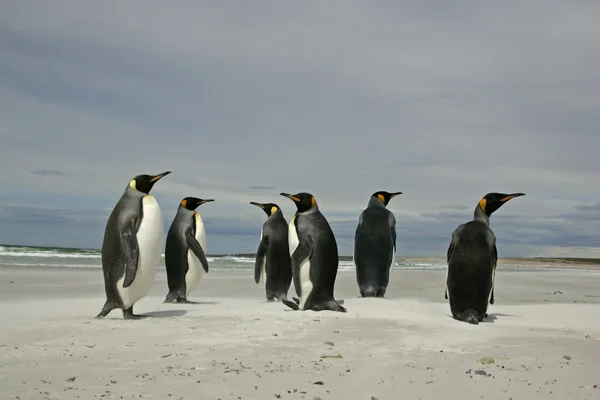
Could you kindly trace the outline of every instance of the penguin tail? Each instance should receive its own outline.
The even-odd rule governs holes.
[[[285,293],[279,293],[281,294],[277,294],[275,297],[280,300],[287,300],[287,294]]]
[[[378,289],[374,287],[368,287],[362,290],[361,291],[361,297],[383,297],[383,291],[382,289]]]
[[[293,310],[299,310],[299,305],[292,301],[290,301],[286,299],[281,299],[282,303],[289,307]]]
[[[467,310],[463,312],[456,315],[458,316],[455,318],[461,321],[469,323],[469,324],[478,325],[480,320],[478,312],[474,310]]]
[[[329,310],[330,308],[331,311],[347,313],[347,309],[343,307],[340,303],[335,300],[332,300],[328,302]]]

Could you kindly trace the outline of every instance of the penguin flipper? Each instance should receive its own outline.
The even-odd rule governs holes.
[[[397,240],[396,223],[393,213],[390,213],[389,221],[390,225],[390,230],[392,241],[394,254],[397,250],[396,245]]]
[[[136,235],[135,222],[132,222],[125,227],[121,233],[121,239],[122,253],[125,260],[125,275],[123,283],[123,287],[126,288],[132,284],[135,278],[137,270],[139,258],[139,248]]]
[[[304,240],[300,242],[295,250],[291,256],[292,273],[294,285],[297,295],[301,297],[301,288],[300,271],[300,267],[304,261],[312,256],[312,247],[311,245],[312,239],[307,235]]]
[[[262,269],[267,266],[264,265],[265,257],[268,246],[268,239],[266,235],[264,235],[261,240],[256,254],[255,263],[254,275],[255,283],[259,284],[262,273]]]
[[[189,230],[186,235],[186,240],[188,246],[200,261],[205,272],[209,272],[209,268],[205,253],[200,244],[197,240],[191,233]]]
[[[493,270],[493,272],[494,276],[495,274],[495,270],[497,262],[498,254],[496,244],[494,243],[492,247]],[[492,288],[490,300],[490,304],[494,304],[494,280],[492,280]]]
[[[445,296],[444,296],[446,300],[448,299],[447,290],[446,288],[445,292]]]

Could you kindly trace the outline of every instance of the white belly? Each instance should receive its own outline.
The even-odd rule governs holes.
[[[126,288],[122,287],[125,275],[117,282],[117,287],[125,308],[128,309],[139,300],[146,296],[152,287],[156,274],[161,255],[163,245],[164,235],[163,217],[160,208],[158,204],[152,195],[148,195],[143,198],[142,204],[143,210],[143,218],[136,236],[139,249],[139,256],[138,265],[135,277],[132,284]]]
[[[306,301],[313,289],[313,285],[310,279],[310,261],[308,258],[301,262],[299,270],[300,276],[300,289],[299,310],[303,310]],[[290,254],[291,257],[299,244],[299,239],[294,225],[295,215],[289,224],[288,239]]]
[[[189,268],[185,278],[186,284],[186,298],[192,290],[197,286],[201,278],[203,270],[201,262],[191,250],[188,250],[187,259]],[[196,229],[195,238],[200,244],[206,254],[206,237],[204,225],[201,217],[196,211],[195,215]]]
[[[294,224],[296,216],[295,214],[294,216],[290,222],[288,232],[288,241],[289,247],[290,255],[291,257],[299,244],[299,241]]]
[[[304,306],[308,297],[311,293],[313,289],[313,285],[310,279],[310,270],[311,264],[308,258],[300,264],[300,270],[301,296],[299,303],[299,309],[304,311]]]

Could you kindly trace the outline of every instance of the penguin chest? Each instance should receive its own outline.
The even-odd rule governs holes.
[[[203,269],[201,262],[191,249],[187,249],[188,270],[185,277],[186,285],[186,297],[196,287],[200,280],[202,275]],[[195,227],[195,237],[206,254],[206,236],[203,222],[199,214],[195,213],[194,219]]]
[[[129,308],[136,302],[147,295],[153,285],[161,255],[163,244],[164,235],[163,218],[160,207],[153,196],[147,195],[142,200],[142,205],[143,217],[136,235],[139,251],[138,263],[134,280],[132,284],[126,288],[122,287],[125,275],[119,280],[118,288],[125,308]]]

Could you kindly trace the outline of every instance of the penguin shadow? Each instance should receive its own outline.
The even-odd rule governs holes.
[[[483,323],[495,323],[493,322],[499,318],[497,317],[517,317],[517,315],[509,314],[497,313],[493,313],[495,314],[488,313],[486,317],[485,316],[482,322]]]
[[[166,318],[179,317],[183,316],[188,313],[187,312],[186,310],[162,310],[158,311],[154,311],[146,313],[140,315],[144,317],[157,318]]]
[[[216,305],[220,303],[216,301],[192,301],[188,300],[184,302],[163,302],[163,304],[170,305]]]
[[[483,319],[480,323],[491,323],[493,324],[498,318],[498,316],[503,317],[515,317],[516,315],[509,314],[495,313],[494,314],[488,313]],[[451,315],[453,314],[447,314],[447,317],[452,319],[458,322],[465,322],[456,319]]]

